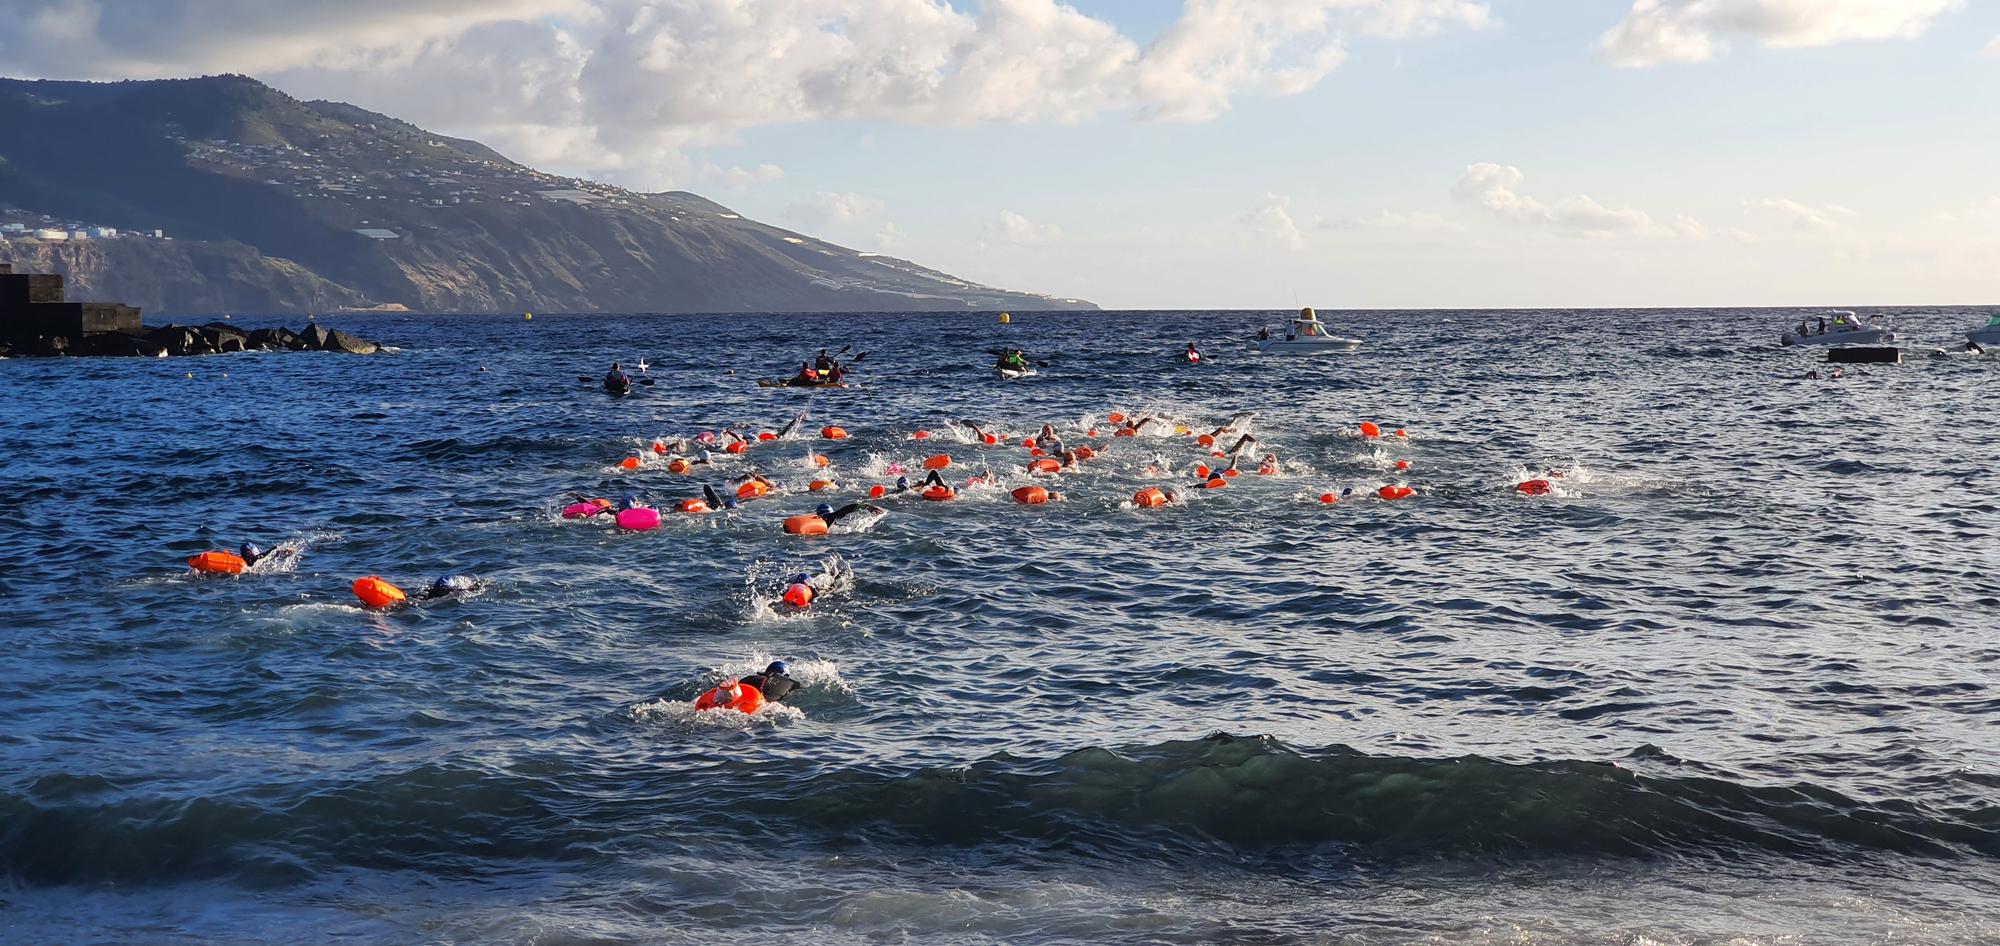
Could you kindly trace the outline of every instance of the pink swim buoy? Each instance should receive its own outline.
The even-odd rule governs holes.
[[[587,518],[597,514],[602,511],[602,507],[593,503],[576,503],[563,508],[560,515],[565,519],[576,519]]]
[[[650,508],[633,508],[618,512],[616,519],[618,527],[630,531],[648,531],[658,528],[661,523],[661,518],[658,510]]]
[[[906,473],[907,469],[905,465],[901,463],[890,463],[884,467],[884,473],[888,475],[898,475]]]

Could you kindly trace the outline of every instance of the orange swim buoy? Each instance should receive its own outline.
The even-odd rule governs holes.
[[[653,443],[651,448],[656,455],[664,455],[668,452],[666,446],[663,442],[656,440]]]
[[[1100,438],[1100,433],[1096,428],[1092,428],[1087,432],[1087,436],[1091,438]]]
[[[1143,508],[1152,508],[1166,505],[1169,501],[1168,496],[1160,487],[1147,487],[1134,494],[1133,501],[1134,505]]]
[[[1319,498],[1319,502],[1323,504],[1336,504],[1340,502],[1339,496],[1333,493],[1330,492],[1322,494]]]
[[[1405,471],[1411,468],[1411,461],[1398,459],[1395,464],[1395,468],[1400,471]]]
[[[1549,495],[1553,490],[1553,485],[1548,479],[1535,479],[1519,483],[1516,488],[1518,492],[1527,495]]]
[[[767,432],[760,432],[757,437],[758,441],[763,442],[774,441],[778,439],[776,433],[765,431]]]
[[[932,501],[946,501],[956,498],[956,492],[947,486],[932,486],[921,494],[924,499]]]
[[[817,593],[808,583],[798,582],[788,586],[782,596],[783,602],[791,607],[802,609],[809,607],[817,597]]]
[[[783,529],[787,534],[802,536],[823,536],[828,534],[829,529],[827,523],[820,516],[813,514],[805,514],[790,517],[784,520]]]
[[[705,501],[700,499],[689,498],[681,500],[678,506],[679,511],[685,514],[703,514],[712,511]]]
[[[352,586],[353,593],[366,605],[373,608],[386,608],[405,602],[407,597],[403,591],[394,585],[378,576],[368,576],[355,580]]]
[[[815,454],[811,456],[815,466],[823,469],[831,466],[832,461],[827,456]]]
[[[1394,431],[1394,436],[1401,438],[1407,438],[1408,436],[1404,429],[1399,428]]]
[[[740,485],[736,491],[737,499],[746,500],[760,498],[769,494],[771,488],[761,480],[751,480]]]
[[[1363,422],[1360,426],[1359,431],[1362,436],[1366,438],[1376,438],[1381,435],[1381,431],[1378,425],[1372,422]]]
[[[1202,434],[1196,438],[1198,445],[1204,447],[1212,447],[1215,442],[1213,437],[1208,434]]]
[[[1046,452],[1039,447],[1030,448],[1030,457],[1042,457],[1046,455]]]
[[[1072,451],[1075,457],[1079,461],[1083,461],[1092,459],[1096,457],[1096,451],[1087,446],[1078,446]]]
[[[755,713],[765,705],[765,698],[755,686],[736,682],[736,694],[734,698],[725,700],[728,683],[712,689],[702,694],[695,702],[695,710],[700,711],[719,709],[735,710],[748,714]]]
[[[1028,471],[1035,473],[1055,474],[1061,471],[1061,464],[1054,459],[1045,457],[1031,461],[1028,465]]]
[[[835,483],[828,480],[815,480],[810,483],[808,488],[810,492],[818,492],[833,488]]]
[[[1403,499],[1415,495],[1415,490],[1405,485],[1385,485],[1377,490],[1380,498],[1391,501]]]
[[[1136,431],[1130,428],[1121,428],[1113,432],[1114,438],[1127,438],[1136,436]]]
[[[1126,420],[1126,416],[1122,413],[1114,412],[1107,416],[1108,423],[1122,423]]]
[[[189,567],[197,571],[218,574],[240,574],[248,567],[248,563],[238,555],[224,551],[210,551],[196,555],[188,560]]]
[[[824,439],[833,440],[840,440],[849,438],[849,432],[844,428],[837,426],[827,426],[822,429],[821,435]]]
[[[670,473],[675,474],[686,474],[691,468],[689,462],[682,458],[675,458],[669,461],[667,468]]]
[[[635,470],[639,468],[641,464],[641,459],[637,456],[626,457],[619,465],[623,470]]]
[[[1198,464],[1195,470],[1197,478],[1206,478],[1211,474],[1211,469],[1205,464]]]
[[[1219,475],[1204,482],[1200,488],[1207,490],[1226,488],[1228,485],[1228,481]]]
[[[931,437],[931,433],[926,430],[917,430],[912,435],[915,440],[926,440]]]
[[[1220,474],[1225,477],[1235,477],[1240,475],[1240,470],[1233,468],[1227,468],[1220,471]]]
[[[923,463],[923,468],[927,470],[943,470],[949,468],[952,463],[951,457],[941,454],[929,457]]]
[[[886,488],[882,485],[878,484],[871,487],[869,491],[870,498],[882,498],[886,493]]]
[[[1043,487],[1030,485],[1021,487],[1012,491],[1013,497],[1018,503],[1032,505],[1044,504],[1050,501],[1050,493]]]
[[[742,454],[746,452],[748,448],[748,443],[743,441],[732,441],[725,449],[726,452],[732,454]]]

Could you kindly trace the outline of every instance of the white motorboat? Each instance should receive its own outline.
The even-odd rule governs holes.
[[[1301,310],[1299,316],[1291,320],[1287,334],[1282,338],[1261,334],[1257,342],[1258,353],[1281,354],[1312,354],[1353,352],[1360,346],[1361,340],[1333,335],[1312,309],[1308,307]]]
[[[1900,337],[1886,326],[1871,324],[1851,311],[1836,310],[1818,318],[1817,331],[1803,319],[1796,330],[1781,334],[1781,344],[1785,346],[1894,346],[1900,342]]]
[[[1990,317],[1989,321],[1984,327],[1967,332],[1968,341],[1983,347],[1987,346],[2000,345],[2000,313],[1995,313]]]
[[[1007,368],[997,368],[996,372],[1002,380],[1018,380],[1037,376],[1037,372],[1032,368],[1013,369]]]

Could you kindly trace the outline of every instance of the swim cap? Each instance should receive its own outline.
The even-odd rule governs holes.
[[[770,663],[765,669],[765,675],[784,676],[788,675],[788,666],[783,660],[778,660]]]
[[[899,476],[896,481],[896,487],[903,489],[908,489],[908,478]]]
[[[822,503],[817,506],[816,513],[823,517],[833,514],[833,508],[830,504]]]
[[[621,497],[620,504],[621,510],[632,509],[638,504],[638,498],[636,493],[628,492]]]
[[[790,579],[789,584],[809,584],[810,575],[803,573],[798,573]]]
[[[253,543],[244,543],[239,550],[239,557],[243,558],[246,562],[251,562],[262,557],[266,553],[260,547]]]
[[[738,507],[738,503],[736,499],[732,498],[724,498],[724,509],[734,509]]]

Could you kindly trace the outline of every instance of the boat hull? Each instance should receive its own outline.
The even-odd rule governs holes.
[[[1258,342],[1257,349],[1260,354],[1317,354],[1350,353],[1356,351],[1362,343],[1357,339],[1326,337],[1325,338],[1288,340],[1282,339],[1271,339]]]
[[[1786,347],[1833,346],[1892,346],[1901,341],[1894,331],[1886,329],[1868,329],[1863,330],[1817,334],[1801,335],[1791,332],[1781,334],[1781,344]]]

